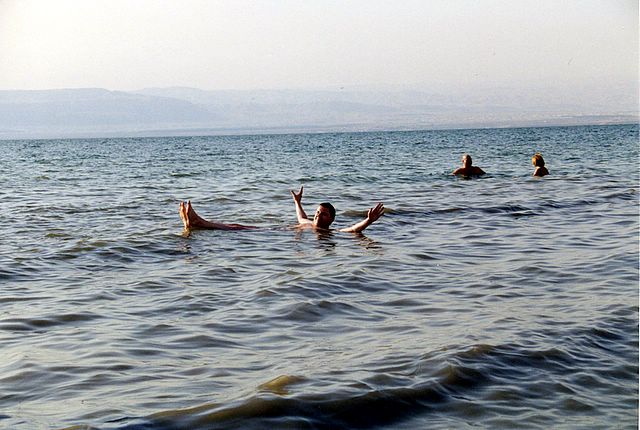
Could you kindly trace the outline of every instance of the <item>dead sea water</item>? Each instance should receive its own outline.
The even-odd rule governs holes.
[[[14,141],[0,141],[1,220],[0,269],[0,429],[285,429],[636,428],[638,420],[638,125],[618,126],[299,135]],[[361,235],[295,231],[295,209],[288,190],[305,185],[303,204],[310,215],[321,201],[331,201],[337,208],[336,228],[361,220],[367,208],[384,201],[388,213]],[[261,226],[255,231],[198,231],[183,236],[177,203],[188,198],[205,218]],[[465,151],[489,175],[468,181],[450,176]],[[531,178],[533,153],[542,152],[552,175],[541,179]]]

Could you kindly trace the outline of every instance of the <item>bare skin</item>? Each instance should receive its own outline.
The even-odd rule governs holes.
[[[534,156],[531,159],[531,163],[535,168],[533,171],[533,176],[541,177],[549,175],[549,171],[544,165],[544,159],[540,153],[536,152]]]
[[[179,212],[185,228],[186,230],[197,229],[207,229],[230,230],[243,230],[254,229],[258,227],[237,224],[230,224],[222,223],[206,220],[197,214],[193,208],[190,201],[186,203],[181,201],[179,207]]]
[[[335,217],[331,214],[331,210],[320,204],[315,212],[313,220],[309,220],[302,206],[303,187],[301,186],[300,190],[297,194],[294,190],[290,191],[294,201],[298,222],[300,227],[306,227],[325,230],[328,229],[333,222]],[[384,207],[382,203],[378,203],[375,207],[369,209],[365,219],[349,227],[337,230],[343,232],[360,233],[370,225],[381,217],[384,212]]]
[[[481,168],[472,165],[472,159],[470,155],[464,154],[462,158],[462,162],[463,166],[456,169],[452,172],[452,175],[469,177],[474,176],[480,176],[486,174]]]
[[[542,177],[548,175],[549,173],[548,169],[546,167],[542,166],[543,167],[535,167],[535,169],[533,175],[535,177]]]
[[[545,162],[541,154],[540,153],[536,153],[532,158],[532,165],[535,167],[533,175],[535,177],[542,177],[548,175],[549,173],[548,169],[545,166]]]
[[[198,215],[192,206],[190,201],[184,202],[181,201],[179,205],[179,213],[184,225],[185,230],[200,229],[229,230],[244,230],[255,229],[259,227],[230,223],[223,223],[205,219]],[[301,204],[303,190],[303,186],[298,193],[291,191],[296,207],[296,212],[299,224],[299,227],[308,227],[320,230],[328,230],[335,217],[328,208],[322,205],[318,206],[315,214],[313,220],[309,220]],[[384,212],[384,205],[381,203],[368,210],[366,218],[350,227],[340,229],[337,231],[359,233],[381,217]]]

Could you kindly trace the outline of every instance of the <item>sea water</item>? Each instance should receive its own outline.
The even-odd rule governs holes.
[[[639,160],[638,125],[617,126],[244,136],[14,141],[0,141],[0,429],[295,429],[636,428],[638,421],[638,214]],[[346,227],[364,218],[367,208],[384,201],[386,214],[362,234],[298,230],[290,191],[303,185],[303,205],[310,216],[319,202],[330,201],[337,209],[336,227]],[[178,213],[178,201],[189,199],[204,218],[261,227],[250,231],[184,231]],[[450,175],[466,151],[488,175],[468,180]],[[533,179],[530,158],[536,152],[542,152],[551,175]]]

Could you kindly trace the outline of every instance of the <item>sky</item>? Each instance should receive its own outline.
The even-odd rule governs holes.
[[[537,82],[577,82],[638,82],[638,0],[317,0],[210,0],[0,0],[0,91],[69,88],[102,88],[127,91],[153,87],[187,86],[210,90],[237,89],[315,89],[363,86],[450,86],[503,85]]]

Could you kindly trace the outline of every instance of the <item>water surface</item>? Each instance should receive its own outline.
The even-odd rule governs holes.
[[[0,141],[0,220],[0,428],[25,429],[93,428],[97,429],[404,428],[637,428],[638,411],[638,125],[620,126],[301,135],[18,141]],[[310,215],[322,200],[337,206],[337,228],[356,223],[380,200],[388,212],[362,235],[296,231],[294,206],[289,191],[305,184],[304,206]],[[259,226],[255,231],[197,231],[184,235],[177,211],[178,201],[188,199],[204,217]],[[465,151],[489,174],[480,179],[466,180],[450,176]],[[531,154],[541,151],[552,175],[532,179]]]

